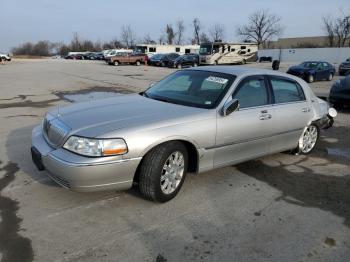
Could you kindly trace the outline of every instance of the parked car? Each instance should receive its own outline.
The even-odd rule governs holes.
[[[65,56],[65,59],[81,60],[84,60],[84,56],[80,54],[71,54],[73,55],[69,55]]]
[[[149,65],[160,66],[164,67],[167,66],[168,66],[169,61],[173,60],[180,56],[179,54],[175,53],[171,53],[167,54],[156,54],[151,57],[148,62]]]
[[[330,127],[337,111],[329,108],[327,102],[317,98],[308,85],[296,77],[274,71],[226,66],[207,66],[176,71],[140,94],[121,95],[116,97],[76,104],[53,110],[46,114],[42,124],[34,128],[32,135],[32,158],[39,170],[47,170],[50,177],[59,184],[67,188],[78,191],[120,190],[129,188],[136,183],[144,196],[149,199],[162,202],[172,199],[179,191],[185,179],[187,172],[198,173],[220,167],[227,166],[265,155],[288,150],[294,150],[302,154],[309,154],[317,143],[321,128]]]
[[[334,76],[336,71],[334,66],[327,62],[321,61],[307,61],[299,65],[290,67],[287,72],[287,73],[301,78],[310,83],[315,81],[326,80],[330,81],[332,80]]]
[[[2,60],[7,61],[11,61],[11,57],[10,54],[6,54],[0,53],[0,56]]]
[[[129,53],[123,52],[125,53],[119,53],[121,54],[112,57],[106,58],[106,62],[110,65],[129,64],[141,65],[141,63],[145,63],[148,59],[147,55],[143,54],[137,54],[139,53],[133,54],[134,53]]]
[[[270,56],[263,56],[259,57],[259,62],[272,62],[273,58]]]
[[[347,60],[339,65],[339,75],[346,75],[350,74],[350,58],[347,59]]]
[[[346,105],[349,106],[350,104],[350,75],[349,75],[344,78],[335,82],[331,88],[329,96],[329,101],[337,108],[341,108]]]
[[[176,68],[189,67],[194,66],[194,67],[198,66],[199,62],[199,55],[197,54],[185,54],[169,61],[168,63],[168,67]]]

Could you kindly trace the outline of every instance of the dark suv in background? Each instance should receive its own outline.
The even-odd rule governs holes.
[[[169,53],[167,54],[156,54],[149,58],[148,63],[150,65],[158,66],[162,66],[163,67],[168,66],[169,61],[175,60],[176,58],[180,56],[179,54],[175,53]]]
[[[350,73],[350,58],[347,59],[347,60],[339,65],[339,75],[349,75]]]
[[[199,56],[198,54],[194,54],[188,53],[190,54],[185,54],[178,57],[168,62],[168,67],[177,68],[196,66],[198,66],[199,62]]]

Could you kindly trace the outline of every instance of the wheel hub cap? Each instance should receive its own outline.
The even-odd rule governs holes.
[[[318,131],[316,127],[311,125],[312,126],[310,126],[306,128],[300,141],[300,149],[303,153],[307,153],[311,151],[314,147],[317,141],[318,135]]]
[[[176,151],[171,154],[165,162],[164,166],[163,167],[161,177],[160,179],[161,189],[164,194],[170,194],[174,192],[180,183],[182,179],[184,172],[184,157],[182,153],[178,151]]]

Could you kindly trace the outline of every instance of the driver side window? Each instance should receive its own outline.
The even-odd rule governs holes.
[[[269,104],[269,99],[267,87],[266,87],[264,78],[260,76],[255,77],[249,77],[243,80],[239,85],[233,95],[233,98],[238,100],[240,105],[241,109],[245,108],[261,106]]]

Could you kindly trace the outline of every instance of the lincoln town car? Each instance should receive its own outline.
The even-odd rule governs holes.
[[[46,170],[48,176],[63,187],[76,191],[125,190],[135,185],[145,198],[156,201],[165,202],[176,196],[184,183],[187,173],[199,173],[279,152],[288,151],[299,154],[309,154],[316,146],[321,130],[332,126],[336,111],[325,102],[317,97],[305,81],[295,76],[270,70],[264,70],[233,66],[204,66],[174,72],[160,81],[152,85],[144,92],[79,103],[54,109],[46,114],[41,124],[33,129],[31,153],[33,161],[40,170]]]

